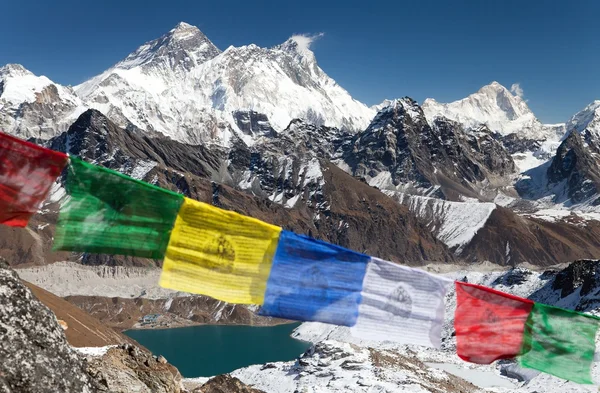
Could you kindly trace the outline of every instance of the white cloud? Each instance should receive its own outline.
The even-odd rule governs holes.
[[[524,93],[522,88],[520,85],[520,83],[513,83],[511,86],[510,91],[517,96],[521,98],[523,98]]]
[[[290,38],[295,41],[298,46],[298,49],[301,53],[309,50],[312,43],[318,39],[323,37],[325,34],[321,32],[321,33],[309,35],[310,34],[295,34]]]

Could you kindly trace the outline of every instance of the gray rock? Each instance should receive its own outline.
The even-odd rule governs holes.
[[[0,257],[0,390],[4,393],[46,392],[77,393],[90,393],[98,391],[95,382],[91,380],[85,370],[85,361],[78,356],[67,342],[63,331],[53,313],[34,297],[30,290],[22,284],[15,272],[10,269],[7,262]]]
[[[265,393],[261,390],[255,389],[243,383],[238,379],[227,374],[223,374],[215,377],[206,382],[205,384],[200,387],[193,390],[193,393]]]
[[[183,391],[182,376],[176,368],[168,363],[164,357],[160,356],[156,357],[130,344],[125,344],[110,349],[101,357],[88,357],[89,362],[87,370],[90,375],[101,384],[101,391],[105,392],[120,393],[138,392],[143,393],[179,393]]]

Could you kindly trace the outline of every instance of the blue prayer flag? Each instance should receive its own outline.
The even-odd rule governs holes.
[[[263,315],[303,321],[316,321],[339,325],[353,326],[357,319],[363,281],[370,257],[340,247],[282,230],[267,285],[264,303],[260,312]]]

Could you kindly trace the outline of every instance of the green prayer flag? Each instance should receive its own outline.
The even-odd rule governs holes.
[[[585,384],[592,384],[591,369],[595,351],[595,340],[598,327],[598,318],[580,313],[541,304],[535,303],[526,323],[525,334],[519,360],[520,366],[536,369],[570,381]]]
[[[109,254],[126,255],[159,259],[163,258],[178,211],[183,201],[182,195],[134,179],[112,170],[87,163],[77,158],[71,157],[67,169],[66,190],[70,197],[61,209],[59,216],[55,238],[54,249],[61,250]]]

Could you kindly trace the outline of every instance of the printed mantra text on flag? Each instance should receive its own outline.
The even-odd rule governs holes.
[[[268,282],[261,314],[288,319],[306,321],[316,321],[340,325],[351,326],[355,324],[358,313],[358,306],[360,302],[362,285],[369,257],[340,247],[286,231],[282,231]]]
[[[281,228],[237,213],[220,209],[210,205],[186,198],[178,215],[166,253],[160,283],[165,288],[205,295],[231,303],[246,304],[262,304],[266,285]]]
[[[363,284],[362,295],[357,322],[351,329],[352,334],[357,337],[371,340],[386,341],[392,341],[404,344],[419,345],[439,348],[441,344],[441,333],[445,310],[444,298],[449,287],[453,281],[440,276],[433,275],[421,270],[403,266],[376,258],[371,258]]]
[[[25,227],[33,214],[37,212],[47,196],[54,182],[60,174],[68,159],[65,154],[47,149],[0,132],[0,224],[18,227]]]
[[[183,196],[134,179],[114,171],[87,163],[77,158],[71,158],[67,174],[66,189],[71,198],[61,209],[58,221],[54,249],[95,253],[126,255],[159,259],[163,257],[177,213],[183,200]]]
[[[533,306],[532,301],[507,294],[485,287],[468,283],[456,282],[457,307],[456,307],[454,323],[456,335],[458,356],[467,361],[482,364],[489,364],[498,359],[513,358],[520,353],[526,321]]]

